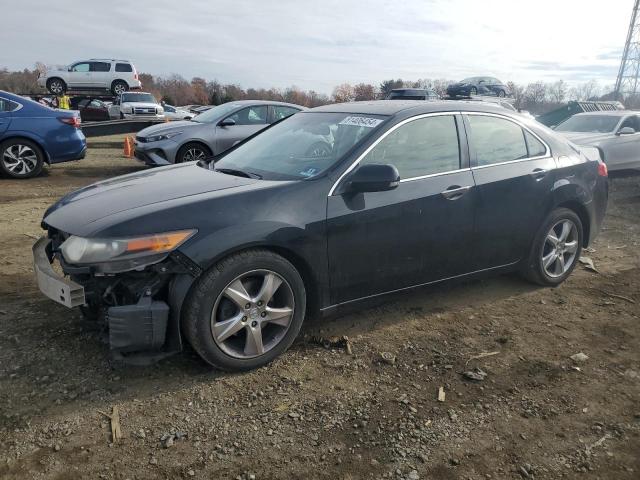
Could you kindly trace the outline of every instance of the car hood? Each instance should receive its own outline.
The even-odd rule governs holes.
[[[258,180],[224,174],[199,167],[194,163],[188,163],[153,169],[117,177],[90,185],[63,197],[46,211],[43,220],[45,224],[67,233],[89,237],[95,229],[95,222],[125,211],[186,197],[237,188],[257,182]]]
[[[178,131],[182,131],[188,128],[196,128],[204,124],[190,121],[174,121],[174,122],[155,125],[150,126],[138,132],[137,136],[142,138],[174,132]]]
[[[597,133],[589,132],[585,133],[581,132],[569,132],[555,131],[559,134],[563,136],[576,144],[583,145],[592,145],[609,138],[611,138],[615,135],[612,133]]]

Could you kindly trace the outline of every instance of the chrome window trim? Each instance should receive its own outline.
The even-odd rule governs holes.
[[[545,149],[545,154],[532,157],[528,157],[523,159],[518,159],[502,162],[485,165],[478,165],[470,167],[472,170],[514,163],[519,163],[525,161],[550,158],[552,157],[551,150],[546,141],[518,120],[508,116],[494,113],[482,112],[471,112],[461,111],[461,115],[478,116],[485,116],[501,118],[514,123],[532,135],[544,145]],[[526,139],[525,144],[526,146]]]
[[[455,173],[466,172],[472,170],[469,168],[464,168],[442,172],[413,177],[402,179],[401,178],[400,183],[408,182],[418,180],[435,177],[442,176]]]
[[[359,156],[340,176],[333,185],[328,194],[328,197],[333,195],[338,185],[343,179],[348,174],[356,167],[363,158],[385,138],[394,131],[407,123],[424,118],[449,115],[454,116],[461,112],[451,111],[446,112],[435,112],[417,115],[404,120],[393,126],[382,135]],[[408,179],[401,179],[400,182],[414,180],[422,177],[413,177]],[[429,176],[441,175],[452,172],[442,172],[435,174],[431,174],[424,177],[425,178]]]
[[[23,104],[20,103],[14,100],[9,99],[5,97],[0,97],[0,99],[1,99],[15,104],[19,106],[13,110],[9,111],[5,111],[1,113],[11,113],[16,112],[23,108]]]

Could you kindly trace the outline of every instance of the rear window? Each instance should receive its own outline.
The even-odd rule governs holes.
[[[116,63],[115,70],[117,72],[132,72],[133,70],[131,64],[123,63]]]
[[[92,62],[91,65],[91,71],[96,72],[109,72],[111,68],[111,64],[106,62]]]

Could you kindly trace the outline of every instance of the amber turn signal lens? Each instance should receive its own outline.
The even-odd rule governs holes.
[[[146,237],[140,237],[133,239],[127,241],[126,253],[137,253],[145,251],[160,253],[170,251],[176,248],[190,237],[197,231],[194,230],[186,230],[182,231],[172,232],[151,235]]]

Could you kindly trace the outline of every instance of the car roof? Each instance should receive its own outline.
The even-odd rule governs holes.
[[[284,102],[265,100],[236,100],[238,101],[226,102],[233,105],[271,105],[288,106],[290,107],[306,109],[307,108],[300,105]]]
[[[486,102],[470,102],[462,100],[432,101],[409,100],[405,101],[401,100],[378,100],[376,101],[366,101],[342,103],[322,106],[311,109],[312,112],[355,113],[363,114],[394,115],[401,112],[410,111],[415,114],[440,112],[459,111],[475,111],[493,113],[505,113],[505,108]]]
[[[118,59],[98,58],[91,58],[93,59],[85,60],[80,61],[107,61],[114,62],[133,63],[129,60]],[[75,62],[73,63],[77,63],[79,62]]]

